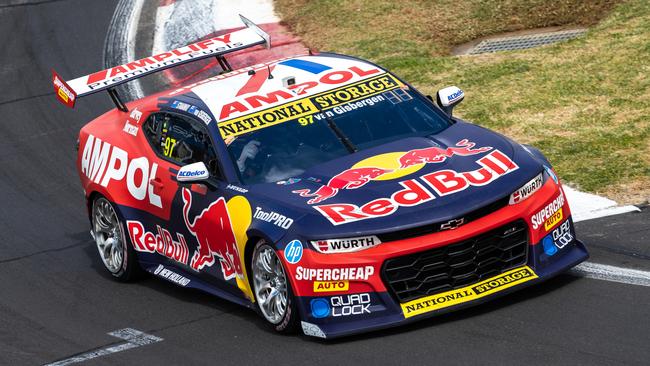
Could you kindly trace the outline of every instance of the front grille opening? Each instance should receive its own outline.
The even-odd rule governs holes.
[[[408,238],[423,236],[441,231],[440,227],[443,222],[438,222],[427,225],[380,234],[377,235],[382,242],[386,242],[400,240]],[[508,205],[509,199],[509,194],[499,200],[458,217],[464,219],[464,224],[468,223],[486,216]]]
[[[500,274],[518,266],[525,264],[527,259],[528,239],[527,226],[523,220],[518,220],[491,231],[460,242],[426,251],[390,259],[385,262],[382,269],[382,276],[389,290],[400,302],[404,302],[425,296],[460,288]]]

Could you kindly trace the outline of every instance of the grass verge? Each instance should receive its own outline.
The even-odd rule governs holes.
[[[351,54],[372,60],[392,70],[426,93],[434,94],[437,89],[456,84],[466,91],[466,99],[457,110],[458,116],[504,133],[520,142],[534,144],[547,155],[565,181],[579,189],[605,195],[623,203],[642,203],[650,197],[650,63],[650,3],[643,0],[614,1],[542,0],[522,0],[390,1],[276,0],[276,7],[285,22],[309,45],[319,49]],[[473,56],[446,56],[455,44],[498,32],[567,24],[593,26],[585,37],[559,44],[528,50]]]

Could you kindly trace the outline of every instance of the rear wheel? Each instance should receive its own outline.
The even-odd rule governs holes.
[[[287,278],[281,259],[277,255],[276,250],[262,239],[257,244],[254,250],[252,258],[252,265],[254,292],[258,310],[268,323],[277,331],[283,333],[287,333],[295,331],[298,323],[298,316],[290,283]]]
[[[92,228],[96,245],[101,259],[105,267],[108,271],[115,279],[126,282],[134,279],[138,273],[139,269],[136,259],[135,252],[126,241],[121,224],[112,203],[103,197],[99,197],[93,202],[92,215]]]

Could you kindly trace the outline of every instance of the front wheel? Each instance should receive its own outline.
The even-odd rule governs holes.
[[[105,267],[114,278],[120,281],[126,282],[135,279],[138,273],[139,268],[134,251],[126,241],[118,216],[112,204],[105,197],[99,197],[93,201],[92,216],[92,228],[96,245],[101,259]]]
[[[290,283],[287,278],[281,259],[277,255],[275,249],[263,240],[257,243],[253,253],[251,266],[253,274],[253,281],[255,297],[258,310],[268,323],[277,331],[281,333],[289,333],[296,330],[298,322],[298,316]]]

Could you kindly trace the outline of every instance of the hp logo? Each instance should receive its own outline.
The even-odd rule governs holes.
[[[292,264],[296,264],[301,260],[303,252],[303,248],[302,243],[298,240],[293,240],[285,247],[284,252],[284,256],[288,263]]]

